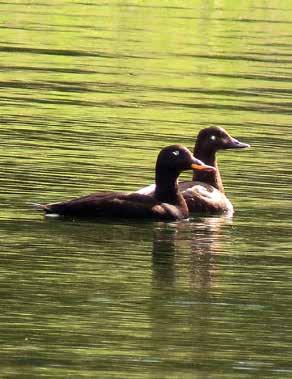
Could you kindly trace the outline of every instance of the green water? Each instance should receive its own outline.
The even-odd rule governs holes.
[[[188,379],[239,378],[292,378],[291,263],[291,157],[292,7],[289,1],[110,1],[24,0],[0,1],[1,24],[0,59],[1,150],[0,155],[1,246],[0,263],[0,378],[184,378]],[[101,220],[97,223],[44,220],[41,215],[28,207],[27,202],[49,202],[86,194],[98,190],[133,190],[153,182],[153,168],[159,148],[180,142],[191,148],[199,130],[210,125],[222,126],[238,139],[253,146],[250,150],[218,153],[225,189],[236,210],[233,220],[217,217],[194,217],[187,221],[176,223],[133,222]]]

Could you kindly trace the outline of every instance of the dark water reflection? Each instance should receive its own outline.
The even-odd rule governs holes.
[[[0,376],[4,378],[93,378],[290,378],[292,374],[291,351],[291,181],[291,6],[286,0],[271,6],[261,2],[190,2],[119,2],[54,1],[1,2],[0,11],[3,19],[0,46],[0,102],[1,106],[0,197],[1,204],[0,305]],[[234,219],[199,217],[180,223],[159,223],[101,220],[97,223],[45,220],[26,205],[30,202],[49,202],[102,190],[134,190],[153,181],[153,169],[157,153],[164,146],[179,142],[191,147],[199,130],[209,125],[221,125],[240,140],[251,144],[252,149],[242,152],[225,152],[218,155],[226,191],[237,210]]]

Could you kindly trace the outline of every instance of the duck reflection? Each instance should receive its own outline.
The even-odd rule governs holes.
[[[216,257],[224,248],[228,235],[228,225],[232,224],[232,220],[225,217],[209,217],[193,220],[195,221],[160,225],[155,231],[155,237],[153,243],[153,266],[152,289],[150,307],[150,312],[152,323],[152,329],[153,353],[158,360],[170,365],[174,362],[184,362],[182,367],[192,370],[192,375],[198,369],[196,378],[209,378],[205,374],[201,376],[201,369],[208,366],[214,347],[209,341],[213,341],[212,336],[217,334],[214,318],[218,317],[213,306],[216,301],[216,293],[214,289],[216,281]]]
[[[153,251],[153,281],[158,283],[173,287],[177,279],[178,272],[182,272],[182,276],[187,275],[189,285],[194,288],[208,289],[213,284],[216,270],[216,263],[215,256],[220,251],[223,244],[227,237],[224,227],[232,225],[232,219],[225,216],[223,217],[207,217],[191,222],[180,222],[169,224],[160,224],[158,228],[154,230]]]

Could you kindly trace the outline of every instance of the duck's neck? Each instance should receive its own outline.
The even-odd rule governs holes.
[[[161,170],[156,170],[156,179],[155,177],[156,184],[155,193],[155,197],[158,201],[167,203],[175,205],[179,205],[184,202],[183,198],[178,189],[178,184],[177,177],[179,176],[174,173],[159,171]]]
[[[206,164],[212,166],[216,168],[216,172],[198,171],[194,171],[193,174],[193,181],[198,181],[206,183],[214,187],[220,191],[220,192],[224,193],[224,189],[216,158],[216,151],[203,151],[197,146],[195,146],[194,151],[194,156],[200,160],[201,160]]]

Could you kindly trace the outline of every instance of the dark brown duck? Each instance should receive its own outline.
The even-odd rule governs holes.
[[[189,150],[181,145],[172,145],[161,150],[157,159],[155,171],[155,177],[156,187],[153,195],[151,196],[135,193],[113,192],[99,192],[67,201],[48,204],[40,204],[34,205],[39,209],[44,211],[47,215],[52,214],[73,218],[119,217],[128,218],[148,218],[160,220],[174,220],[187,218],[189,214],[188,208],[184,199],[179,190],[177,180],[180,173],[185,170],[197,169],[211,171],[216,171],[213,167],[206,165],[202,162],[194,157]]]
[[[223,128],[217,127],[208,127],[199,132],[194,149],[194,156],[208,165],[215,167],[217,169],[209,172],[198,170],[194,171],[192,181],[184,181],[179,183],[179,189],[183,195],[190,212],[203,213],[224,213],[233,214],[233,207],[229,199],[226,197],[216,157],[217,150],[238,149],[249,147],[249,145],[241,142],[229,135]],[[141,189],[137,193],[151,195],[155,189],[155,184]]]

